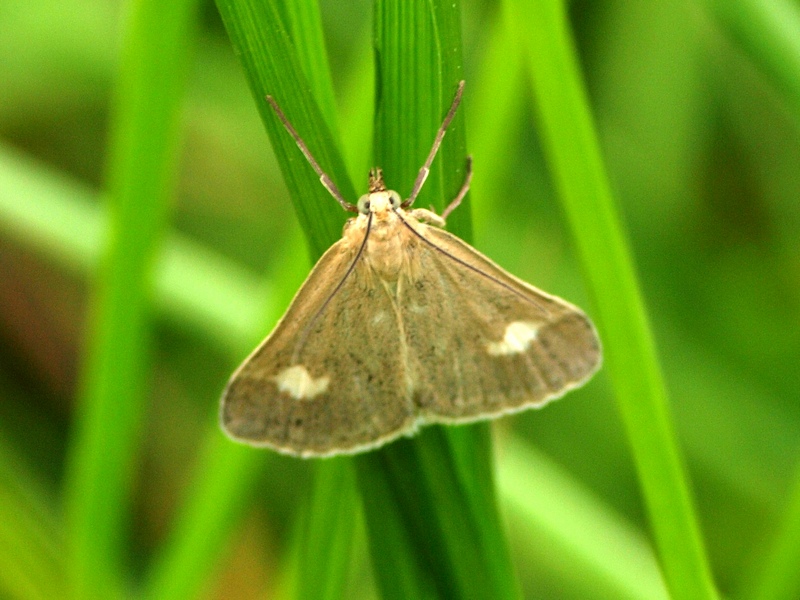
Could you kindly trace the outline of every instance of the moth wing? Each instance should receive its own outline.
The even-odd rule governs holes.
[[[416,430],[416,420],[408,389],[404,366],[400,364],[400,335],[395,311],[387,289],[372,277],[362,258],[337,292],[336,288],[355,258],[355,252],[340,241],[333,245],[318,262],[273,331],[232,376],[223,394],[221,405],[221,421],[225,431],[237,440],[299,456],[319,456],[356,452],[378,446],[398,436]]]
[[[512,276],[476,250],[448,232],[429,226],[417,227],[418,232],[439,250],[419,240],[416,253],[415,279],[402,286],[399,300],[411,358],[409,367],[414,386],[414,399],[423,422],[466,422],[539,406],[586,382],[599,367],[601,360],[600,343],[593,324],[581,310]]]

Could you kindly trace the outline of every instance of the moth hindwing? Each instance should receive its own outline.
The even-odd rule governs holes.
[[[463,81],[407,200],[385,187],[379,168],[371,171],[369,191],[355,205],[347,202],[313,157],[272,98],[267,98],[325,185],[345,209],[359,213],[345,225],[343,236],[318,261],[275,329],[233,374],[222,396],[221,419],[224,430],[236,440],[307,458],[370,450],[429,423],[462,423],[489,418],[541,405],[588,381],[601,363],[600,343],[593,324],[581,310],[512,276],[462,240],[441,229],[443,218],[427,210],[411,208],[462,95]],[[472,167],[468,160],[464,185],[443,216],[459,204],[469,188]]]

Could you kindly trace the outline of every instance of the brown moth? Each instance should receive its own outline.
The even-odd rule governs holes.
[[[442,229],[444,218],[462,201],[471,180],[471,162],[461,191],[441,216],[424,209],[411,209],[462,96],[463,80],[407,200],[385,187],[380,169],[370,171],[369,191],[354,205],[346,201],[318,164],[271,96],[268,100],[328,190],[345,209],[359,214],[344,226],[343,236],[318,261],[275,329],[233,374],[221,398],[221,427],[235,440],[304,458],[356,453],[374,449],[401,436],[412,436],[420,426],[433,423],[456,424],[491,418],[544,404],[585,383],[601,365],[601,347],[593,324],[581,310],[512,276],[463,241]]]

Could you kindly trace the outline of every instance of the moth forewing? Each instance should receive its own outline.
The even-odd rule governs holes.
[[[332,246],[318,262],[269,337],[248,357],[231,378],[222,397],[221,420],[225,431],[236,440],[300,456],[322,456],[367,450],[416,429],[416,416],[407,396],[398,346],[400,338],[389,297],[383,289],[375,286],[366,264],[361,262],[332,296],[356,254],[344,238]],[[371,318],[365,322],[362,313],[369,302]],[[317,312],[327,300],[324,312]]]
[[[424,422],[458,423],[493,417],[541,405],[586,382],[599,367],[601,360],[599,340],[593,325],[582,311],[561,299],[541,291],[511,275],[457,237],[436,228],[426,227],[420,232],[431,244],[421,244],[416,253],[418,280],[403,287],[402,295],[398,300],[413,361],[411,371],[416,375],[415,401]]]

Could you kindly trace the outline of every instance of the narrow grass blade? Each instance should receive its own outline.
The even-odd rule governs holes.
[[[294,49],[303,39],[320,41],[322,37],[317,11],[298,1],[296,6],[267,2],[218,0],[218,6],[232,43],[238,51],[270,137],[314,258],[318,258],[340,235],[342,223],[347,216],[330,196],[264,99],[268,93],[276,100],[324,170],[332,177],[344,196],[354,203],[356,199],[339,152],[332,141],[334,107],[332,90],[321,43],[312,44],[316,51],[306,45],[301,56]],[[338,462],[318,464],[311,508],[305,516],[295,591],[298,597],[340,598],[349,563],[349,552],[358,510],[353,491],[352,476],[345,476],[351,465]],[[280,8],[293,14],[284,18]]]
[[[207,442],[214,449],[201,461],[193,488],[187,496],[185,507],[167,548],[155,565],[149,583],[148,598],[193,598],[209,578],[210,568],[241,513],[241,505],[269,453],[236,446],[222,437],[215,420]],[[352,477],[317,477],[310,512],[305,515],[307,521],[301,546],[303,550],[298,568],[300,586],[296,593],[298,597],[339,597],[347,568],[354,523],[355,503],[335,504],[334,500],[345,500],[353,495]],[[313,82],[314,96],[330,131],[335,131],[335,107],[325,51],[319,9],[316,3],[308,0],[294,0],[276,6],[296,43],[287,48],[284,29],[260,21],[271,12],[265,7],[254,13],[251,6],[219,4],[229,28],[245,35],[254,35],[254,28],[264,28],[266,41],[276,56],[285,58],[283,68],[299,63],[307,79]],[[250,75],[250,81],[270,81],[263,73]],[[263,57],[251,56],[245,64],[261,65]],[[238,357],[246,356],[249,348],[240,347]],[[212,531],[213,535],[197,535],[199,529]],[[270,328],[277,320],[277,315],[271,315]],[[233,39],[234,43],[245,44],[245,39]],[[275,91],[281,86],[269,85]],[[251,340],[248,346],[258,343]]]
[[[357,458],[357,464],[376,576],[384,598],[430,597],[437,598],[517,598],[518,592],[495,502],[491,470],[488,426],[451,430],[439,427],[428,428],[412,440],[402,440],[376,452]]]
[[[138,438],[146,394],[145,381],[153,262],[166,225],[179,136],[179,108],[187,57],[194,31],[196,4],[193,0],[164,3],[142,0],[133,3],[123,55],[114,116],[109,182],[112,212],[106,251],[93,294],[88,347],[82,372],[82,386],[68,462],[65,498],[74,597],[108,596],[112,580],[121,573],[124,530],[129,513],[130,486],[138,452]]]
[[[63,528],[58,520],[55,500],[27,469],[23,459],[7,445],[0,431],[0,597],[36,600],[57,597],[67,586],[67,570],[64,558]]]
[[[45,166],[0,145],[0,232],[66,271],[84,277],[98,268],[103,241],[108,236],[109,216],[94,191],[74,180],[61,176]],[[162,318],[205,335],[236,359],[240,358],[253,338],[253,333],[263,321],[263,312],[274,310],[275,294],[243,267],[179,233],[170,232],[155,266],[155,307]]]
[[[355,198],[355,193],[346,173],[342,159],[334,144],[330,129],[325,121],[294,48],[287,28],[274,1],[257,2],[253,0],[218,0],[217,5],[230,38],[243,64],[251,89],[274,148],[302,227],[308,236],[312,257],[318,257],[339,237],[346,215],[323,187],[291,137],[285,130],[265,99],[268,94],[273,97],[302,137],[321,166],[332,178],[346,198]]]
[[[757,563],[757,568],[750,574],[744,590],[738,597],[756,600],[789,600],[800,597],[800,526],[800,465],[795,474],[793,490],[788,499],[783,517],[779,522],[777,530]]]
[[[479,200],[472,204],[476,235],[476,242],[480,244],[483,232],[488,229],[487,224],[500,218],[502,211],[502,196],[499,190],[504,182],[513,178],[514,161],[510,159],[509,149],[520,135],[519,124],[526,108],[527,80],[522,42],[515,33],[517,29],[509,25],[508,11],[501,5],[494,20],[488,28],[486,48],[476,74],[468,84],[467,115],[475,115],[470,120],[470,150],[476,167],[470,192]]]
[[[319,5],[316,0],[286,0],[278,4],[287,23],[299,63],[307,80],[311,85],[315,99],[334,138],[338,138],[337,116],[334,92],[328,63]]]
[[[298,564],[294,570],[296,577],[293,597],[299,600],[335,600],[343,597],[352,554],[351,549],[353,542],[360,504],[358,498],[352,461],[348,458],[336,458],[317,462],[314,467],[314,485],[311,496],[311,504],[304,514],[299,543]]]
[[[100,248],[107,223],[96,200],[96,194],[89,188],[24,155],[10,147],[0,145],[0,230],[5,236],[32,250],[64,270],[85,274],[96,268],[99,261]]]
[[[343,86],[341,107],[342,137],[342,151],[347,163],[349,172],[357,187],[365,185],[368,172],[372,165],[371,146],[373,123],[374,91],[375,87],[373,56],[370,30],[366,29],[354,43],[361,48],[354,65],[350,68]]]
[[[268,477],[274,454],[233,443],[221,431],[218,420],[217,401],[214,397],[213,411],[192,482],[177,513],[178,517],[166,542],[155,558],[147,574],[143,588],[143,596],[152,600],[192,599],[202,595],[215,575],[215,569],[232,533],[253,501],[252,493],[259,478]],[[268,331],[278,320],[278,307],[289,302],[291,296],[278,283],[261,312],[265,315],[258,320],[265,324],[257,328],[252,321],[248,331],[224,335],[224,339],[234,339],[236,348],[232,355],[231,370],[260,340],[264,331]],[[302,241],[295,235],[281,253],[288,258],[279,262],[281,268],[272,280],[298,279],[294,272],[303,260]],[[188,279],[209,282],[200,273],[190,268],[181,277],[172,279],[173,285]],[[214,305],[215,301],[206,294],[199,294],[199,302]],[[236,291],[236,286],[214,292],[224,297]],[[258,297],[265,294],[253,291],[250,300],[254,306],[259,302]],[[222,285],[226,283],[224,278],[217,282]],[[223,323],[228,314],[223,312]]]
[[[537,540],[535,544],[526,545],[537,560],[547,564],[549,557],[557,556],[560,563],[569,567],[569,573],[565,575],[565,585],[569,585],[575,597],[614,598],[620,600],[665,600],[669,598],[653,549],[644,535],[607,506],[588,489],[527,443],[512,437],[503,441],[501,451],[502,459],[498,468],[498,487],[509,514],[513,534]]]
[[[358,471],[377,579],[384,597],[515,598],[518,592],[494,498],[488,425],[458,428],[430,428],[413,440],[404,440],[357,459]],[[375,6],[377,112],[375,138],[375,164],[382,166],[388,186],[406,198],[461,78],[460,10],[457,3],[379,0]],[[463,181],[466,153],[463,113],[459,112],[450,127],[417,205],[443,207],[455,194]],[[468,207],[464,205],[450,217],[451,229],[469,240],[471,231]]]
[[[710,12],[715,17],[732,39],[736,41],[783,94],[795,115],[796,123],[800,126],[800,6],[793,0],[702,0]]]
[[[221,555],[235,526],[240,522],[259,474],[264,473],[269,456],[232,443],[221,432],[215,418],[205,440],[205,447],[201,453],[196,474],[169,538],[148,573],[143,588],[143,597],[152,600],[167,600],[190,599],[202,596],[213,577]]]
[[[527,35],[530,61],[545,153],[567,214],[595,304],[595,314],[605,348],[606,368],[612,381],[631,445],[666,581],[672,596],[677,599],[715,598],[716,594],[704,551],[671,423],[665,390],[635,271],[604,168],[569,29],[565,6],[559,0],[511,0],[519,25]]]

